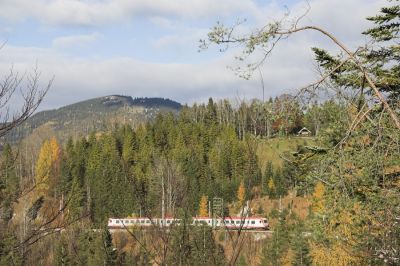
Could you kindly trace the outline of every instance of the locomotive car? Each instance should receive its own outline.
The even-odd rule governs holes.
[[[192,217],[192,225],[204,225],[212,227],[221,228],[225,228],[235,230],[269,230],[269,225],[267,219],[263,217],[226,217],[223,219],[213,219],[209,217]],[[114,229],[120,229],[132,227],[134,226],[143,227],[159,226],[168,227],[174,224],[179,225],[181,220],[170,217],[163,219],[157,218],[139,217],[137,218],[110,218],[108,221],[108,227]]]

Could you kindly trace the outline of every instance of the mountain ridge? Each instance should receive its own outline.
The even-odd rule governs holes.
[[[152,97],[134,97],[114,94],[105,96],[88,99],[57,108],[58,109],[43,110],[33,115],[6,137],[2,141],[14,143],[30,134],[36,130],[46,125],[51,128],[47,130],[53,130],[62,141],[73,131],[75,135],[84,135],[91,131],[106,131],[113,125],[120,123],[129,124],[132,126],[154,119],[158,113],[169,113],[178,114],[183,105],[168,98]]]

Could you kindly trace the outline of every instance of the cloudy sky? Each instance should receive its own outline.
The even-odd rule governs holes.
[[[288,9],[293,17],[302,14],[307,6],[305,1],[293,0],[101,0],[0,0],[0,41],[7,43],[0,51],[0,78],[4,76],[11,67],[23,74],[29,73],[37,63],[43,82],[55,76],[54,83],[40,109],[55,108],[84,99],[113,94],[129,95],[135,97],[165,97],[189,104],[200,101],[205,101],[208,97],[249,99],[262,97],[259,72],[248,81],[242,80],[226,67],[237,66],[233,56],[240,54],[237,48],[221,54],[216,46],[198,53],[199,39],[205,38],[210,28],[218,21],[229,25],[240,19],[247,19],[241,30],[258,28],[271,20],[281,18]],[[310,47],[317,46],[329,49],[334,49],[330,43],[316,33],[301,33],[280,43],[262,68],[267,96],[275,96],[285,91],[300,87],[316,78]],[[387,3],[383,0],[310,0],[311,11],[301,24],[319,25],[327,29],[352,48],[365,43],[365,37],[360,33],[371,25],[364,17],[376,14],[378,9]],[[21,101],[16,99],[12,104],[17,104]]]

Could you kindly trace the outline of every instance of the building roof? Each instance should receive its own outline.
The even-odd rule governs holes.
[[[305,127],[302,128],[302,129],[298,131],[298,134],[303,132],[306,131],[309,133],[310,133],[312,132]]]

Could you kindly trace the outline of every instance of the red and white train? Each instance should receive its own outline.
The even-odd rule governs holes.
[[[236,230],[269,230],[269,224],[266,218],[262,217],[226,217],[223,219],[213,219],[209,217],[192,217],[192,225],[201,225],[214,226],[218,228],[224,228]],[[108,221],[108,227],[111,229],[119,229],[136,226],[142,227],[161,226],[168,227],[172,225],[179,225],[182,219],[168,218],[163,219],[157,218],[138,217],[140,218],[110,218]]]

